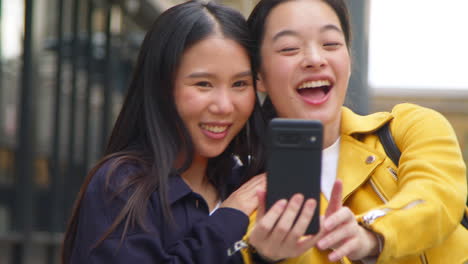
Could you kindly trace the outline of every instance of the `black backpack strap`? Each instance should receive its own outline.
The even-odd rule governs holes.
[[[398,167],[401,154],[400,150],[399,149],[394,140],[389,127],[390,123],[387,123],[376,131],[379,137],[385,151],[388,157],[392,160],[394,164]],[[465,209],[463,219],[462,217],[461,223],[464,227],[468,229],[468,210]]]
[[[388,157],[392,160],[394,164],[398,167],[401,154],[401,153],[392,136],[389,126],[390,123],[386,123],[385,125],[380,128],[377,132],[378,135],[385,151]]]
[[[465,210],[464,215],[461,221],[461,223],[467,230],[468,228],[468,210]]]

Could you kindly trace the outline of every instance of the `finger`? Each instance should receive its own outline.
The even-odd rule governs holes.
[[[266,192],[262,190],[258,190],[256,191],[258,202],[258,207],[256,220],[258,221],[260,219],[264,217],[265,211],[266,196]]]
[[[261,225],[264,229],[271,231],[275,225],[278,220],[284,212],[286,209],[287,201],[284,199],[277,201],[267,212],[264,208],[262,210],[267,213],[260,214],[258,218],[257,216],[257,223]],[[265,204],[264,202],[263,205]]]
[[[276,225],[272,234],[272,238],[276,241],[283,241],[287,235],[291,230],[291,228],[302,206],[304,200],[304,196],[301,194],[294,194],[290,200],[283,214]]]
[[[257,189],[265,190],[266,188],[266,181],[265,177],[259,177],[260,175],[255,177],[258,177],[256,178],[251,180],[244,184],[238,189],[234,192],[244,197],[248,200],[252,199],[252,198],[256,199],[256,193]]]
[[[260,212],[260,215],[257,215],[256,222],[249,239],[252,243],[256,241],[262,241],[266,240],[271,233],[273,228],[285,209],[286,207],[287,201],[283,199],[275,203],[265,215],[263,212]],[[269,240],[272,241],[274,240]]]
[[[317,245],[318,238],[319,240],[318,235],[308,235],[300,237],[296,244],[296,247],[298,251],[297,253],[300,255],[309,249]]]
[[[341,259],[346,256],[348,256],[355,253],[359,250],[359,242],[357,238],[353,238],[348,240],[340,246],[335,249],[330,253],[328,257],[331,262],[339,261]]]
[[[355,217],[351,210],[347,207],[341,207],[340,209],[331,215],[327,218],[325,218],[323,226],[324,230],[327,232],[334,230],[337,226],[341,225],[348,222],[357,224]]]
[[[339,226],[332,231],[328,233],[321,238],[318,243],[318,247],[323,250],[329,248],[337,248],[345,241],[349,239],[357,236],[358,232],[357,228],[360,227],[351,222],[348,222],[344,224]]]
[[[341,181],[342,180],[337,179],[334,184],[333,187],[330,199],[325,215],[325,217],[327,217],[337,211],[342,205],[342,193],[343,185]]]
[[[251,188],[256,186],[262,183],[262,182],[266,182],[266,174],[264,173],[255,176],[241,186],[241,188]]]
[[[295,224],[291,231],[288,235],[286,240],[290,242],[288,243],[297,243],[298,239],[304,234],[312,219],[313,218],[316,206],[316,201],[312,199],[310,199],[305,202],[300,215],[297,219]]]

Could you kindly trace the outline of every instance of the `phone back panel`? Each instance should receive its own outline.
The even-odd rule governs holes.
[[[302,193],[305,198],[314,198],[317,202],[317,207],[312,221],[306,233],[311,234],[317,233],[319,229],[319,210],[321,186],[321,163],[323,135],[323,128],[321,122],[316,120],[287,119],[277,118],[271,121],[269,125],[267,152],[267,208],[269,208],[277,201],[281,199],[285,199],[289,200],[293,194]]]

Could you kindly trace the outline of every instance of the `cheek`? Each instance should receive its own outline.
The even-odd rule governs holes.
[[[178,112],[180,116],[184,122],[185,123],[190,120],[191,116],[196,116],[202,107],[203,105],[203,101],[201,96],[191,93],[187,92],[183,92],[183,93],[176,94],[176,107]]]
[[[291,58],[271,55],[268,59],[267,58],[263,64],[262,72],[263,72],[268,76],[271,78],[277,78],[289,74],[291,70],[293,62]]]
[[[238,110],[241,118],[245,120],[249,118],[253,111],[256,99],[255,96],[253,89],[252,91],[245,94],[245,96],[242,96],[237,99]]]
[[[334,60],[334,64],[337,69],[341,72],[341,74],[349,79],[351,74],[351,68],[352,64],[350,56],[348,52],[347,51],[343,51],[341,55],[337,58]]]
[[[343,85],[344,85],[346,89],[351,76],[351,68],[349,63],[346,63],[345,60],[343,64],[343,62],[337,65],[337,69],[339,70],[342,84]]]
[[[277,60],[272,60],[262,68],[262,77],[265,84],[265,88],[267,92],[271,92],[273,90],[280,89],[284,89],[289,83],[292,79],[293,73],[294,75],[295,64],[292,60],[284,59],[275,59]]]

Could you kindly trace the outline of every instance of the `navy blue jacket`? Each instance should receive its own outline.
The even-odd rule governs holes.
[[[109,165],[108,161],[94,176],[87,189],[80,209],[78,227],[71,259],[71,264],[86,263],[108,263],[121,264],[136,263],[140,264],[149,263],[201,263],[205,264],[216,263],[243,263],[239,253],[229,257],[227,253],[228,249],[233,247],[235,242],[242,239],[248,225],[248,217],[240,211],[232,208],[219,208],[210,217],[207,205],[201,196],[193,192],[180,176],[172,176],[169,181],[169,200],[175,223],[171,225],[164,221],[160,201],[156,191],[151,195],[147,212],[147,231],[137,228],[131,228],[120,245],[123,226],[119,226],[109,237],[96,247],[96,243],[113,222],[127,199],[128,193],[119,195],[116,199],[110,199],[110,194],[116,190],[120,181],[130,174],[136,172],[139,168],[132,165],[124,165],[117,170],[111,179],[109,189],[105,190],[106,173]]]

